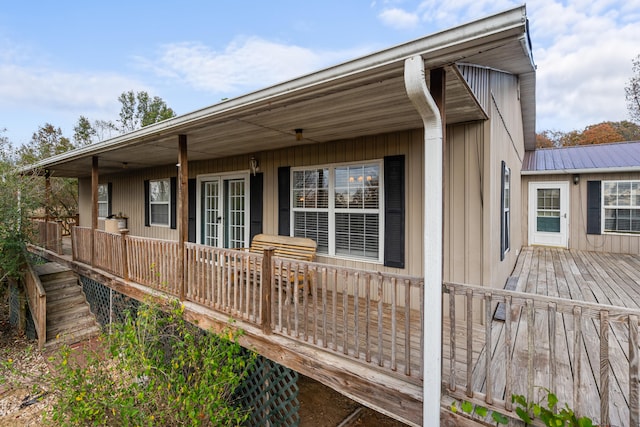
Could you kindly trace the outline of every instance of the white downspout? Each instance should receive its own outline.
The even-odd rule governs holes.
[[[425,144],[424,149],[424,263],[424,339],[423,426],[436,426],[440,424],[442,324],[442,271],[443,261],[442,257],[443,203],[443,173],[443,143],[442,120],[439,110],[427,87],[423,58],[419,55],[405,59],[405,69],[404,73],[405,85],[408,96],[423,120]]]

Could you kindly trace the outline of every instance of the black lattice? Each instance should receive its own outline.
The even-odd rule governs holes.
[[[111,319],[115,322],[120,322],[124,320],[127,311],[136,312],[139,305],[138,301],[113,290],[106,286],[94,280],[84,277],[80,277],[84,292],[91,308],[92,313],[96,316],[97,321],[103,326],[109,324]]]
[[[9,321],[12,326],[17,328],[19,326],[20,318],[20,292],[18,287],[14,284],[10,284],[9,289]]]
[[[264,425],[289,427],[298,426],[300,422],[298,411],[299,406],[298,397],[299,389],[297,383],[298,373],[259,355],[252,370],[238,392],[243,406],[249,409],[253,409],[251,416],[245,425],[252,426]]]
[[[241,405],[252,413],[246,426],[257,426],[268,425],[276,427],[291,427],[298,426],[300,422],[298,411],[299,406],[298,397],[299,389],[297,383],[298,373],[259,355],[244,384],[239,387],[236,394]],[[101,325],[107,325],[111,319],[115,322],[123,321],[127,310],[136,313],[140,302],[124,295],[96,281],[85,277],[80,277],[82,286],[92,311]]]

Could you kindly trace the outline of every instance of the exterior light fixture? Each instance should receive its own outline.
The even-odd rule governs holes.
[[[572,178],[573,178],[573,182],[575,186],[576,185],[579,184],[580,180],[580,175],[578,174],[574,174]]]
[[[299,128],[298,128],[293,131],[295,131],[296,141],[301,141],[303,138],[303,129]]]
[[[259,164],[257,159],[253,156],[249,159],[249,166],[251,173],[255,176],[257,172],[258,170],[259,172]]]

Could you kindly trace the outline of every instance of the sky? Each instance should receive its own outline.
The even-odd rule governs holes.
[[[162,98],[178,115],[183,114],[290,79],[521,5],[517,0],[347,0],[299,1],[199,0],[139,2],[132,0],[87,1],[3,0],[0,9],[0,130],[15,145],[25,144],[40,127],[48,123],[61,128],[63,135],[71,138],[80,115],[94,120],[117,120],[120,107],[117,96],[126,91],[143,91]],[[632,60],[640,54],[640,0],[532,0],[527,5],[534,60],[537,66],[537,130],[574,131],[604,121],[628,120],[624,89],[632,74]]]

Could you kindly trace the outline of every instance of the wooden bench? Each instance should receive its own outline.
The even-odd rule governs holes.
[[[286,236],[262,234],[257,234],[252,240],[249,252],[263,254],[264,250],[273,248],[273,255],[276,257],[294,260],[311,262],[315,261],[317,245],[314,240],[307,238]],[[296,275],[293,271],[289,273],[289,282],[294,285],[297,284],[298,289],[303,291],[305,278],[304,272]],[[285,271],[284,274],[279,274],[280,277],[288,275]]]
[[[310,262],[315,261],[317,245],[314,240],[307,238],[286,236],[262,234],[257,234],[253,239],[249,251],[253,253],[263,253],[265,249],[274,248],[274,256],[278,257]]]

